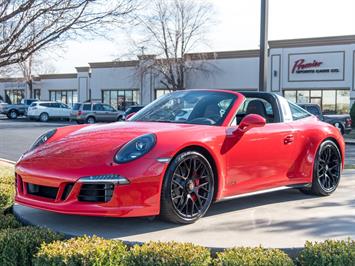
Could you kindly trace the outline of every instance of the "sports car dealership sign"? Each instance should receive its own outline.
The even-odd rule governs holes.
[[[314,81],[339,81],[344,80],[344,52],[324,52],[322,53],[315,53],[293,54],[289,54],[288,61],[288,81],[291,82]]]

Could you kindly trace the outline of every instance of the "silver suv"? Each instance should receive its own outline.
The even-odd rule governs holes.
[[[117,110],[111,106],[107,104],[99,103],[75,103],[70,114],[70,120],[75,121],[79,124],[85,123],[92,124],[98,122],[110,122],[121,121],[124,116],[124,112]]]

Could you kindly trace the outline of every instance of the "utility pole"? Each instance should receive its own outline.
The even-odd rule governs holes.
[[[260,45],[259,66],[259,91],[266,91],[267,87],[267,80],[268,70],[267,72],[268,64],[268,14],[269,0],[261,0],[261,6],[260,27]]]

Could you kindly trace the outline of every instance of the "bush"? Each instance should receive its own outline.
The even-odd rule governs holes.
[[[34,258],[33,263],[35,265],[47,266],[54,265],[52,266],[71,265],[83,265],[87,266],[92,265],[123,265],[128,253],[127,248],[121,241],[107,240],[95,236],[91,237],[84,236],[84,237],[75,238],[65,241],[56,241],[49,244],[43,244]]]
[[[217,253],[217,257],[214,261],[214,265],[226,265],[233,266],[231,265],[246,266],[250,265],[255,266],[283,266],[294,265],[293,261],[287,254],[280,250],[276,249],[265,249],[261,247],[253,248],[249,248],[241,247],[239,248],[234,248],[226,250],[223,252]]]
[[[0,209],[6,208],[7,207],[13,204],[15,193],[15,189],[14,185],[0,183]]]
[[[0,230],[4,229],[15,228],[21,227],[23,225],[19,222],[18,222],[14,216],[15,215],[9,214],[3,215],[5,214],[0,213]]]
[[[352,106],[350,111],[350,115],[352,120],[352,125],[355,129],[355,101]]]
[[[5,167],[0,166],[0,184],[5,184],[14,185],[15,183],[15,178],[13,172],[15,171],[11,168]]]
[[[340,266],[355,265],[355,242],[349,239],[345,241],[326,240],[325,242],[318,243],[306,242],[305,247],[300,253],[298,257],[298,262],[302,265],[315,265],[319,266],[334,265]]]
[[[210,251],[206,248],[188,243],[181,243],[171,242],[167,243],[157,242],[150,242],[141,246],[135,245],[130,251],[129,256],[127,260],[127,265],[134,265],[155,266],[168,265],[175,266],[194,265],[198,266],[209,265],[211,261]]]
[[[47,229],[42,229],[34,227],[23,227],[15,229],[6,229],[0,231],[0,265],[4,266],[17,265],[31,265],[33,256],[38,250],[42,243],[48,243],[56,240],[60,240],[64,238],[63,235],[58,234],[51,231]]]

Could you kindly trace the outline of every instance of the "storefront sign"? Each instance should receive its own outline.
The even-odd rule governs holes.
[[[339,81],[344,80],[344,52],[325,52],[323,53],[316,53],[294,54],[289,54],[289,62],[288,81],[291,82],[314,81]]]

